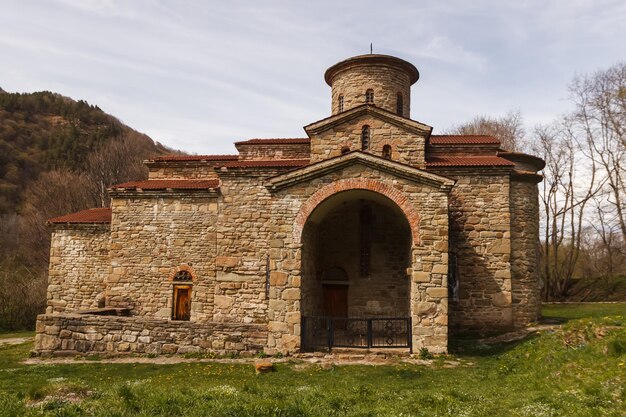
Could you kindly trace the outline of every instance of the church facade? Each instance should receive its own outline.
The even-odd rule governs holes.
[[[411,87],[420,77],[414,65],[395,57],[371,54],[340,61],[324,73],[331,90],[331,116],[305,126],[306,138],[253,139],[235,143],[238,155],[165,155],[148,160],[149,179],[111,186],[111,208],[91,209],[49,220],[52,230],[47,311],[38,317],[35,350],[38,354],[123,353],[284,353],[339,347],[421,349],[436,353],[446,352],[449,336],[462,331],[490,332],[522,327],[536,320],[539,314],[538,227],[538,184],[544,163],[540,158],[502,149],[496,137],[433,135],[431,127],[410,118]]]

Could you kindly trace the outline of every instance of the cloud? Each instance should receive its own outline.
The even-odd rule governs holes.
[[[367,52],[372,41],[375,52],[397,55],[416,64],[422,79],[413,87],[413,117],[440,130],[479,114],[502,113],[517,107],[533,121],[553,118],[566,110],[565,87],[573,75],[605,67],[624,56],[623,40],[626,36],[626,2],[605,0],[563,2],[538,0],[513,2],[485,1],[420,2],[399,0],[390,5],[377,1],[240,1],[216,2],[137,0],[60,0],[7,2],[0,17],[0,45],[4,62],[0,70],[1,85],[6,91],[49,89],[97,104],[129,125],[170,146],[204,154],[232,148],[231,141],[254,136],[302,136],[302,126],[329,114],[330,90],[323,80],[324,69],[342,59]]]

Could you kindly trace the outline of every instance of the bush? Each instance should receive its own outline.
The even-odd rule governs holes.
[[[19,267],[15,267],[11,265],[0,266],[0,329],[8,330],[29,329],[33,329],[35,324],[36,316],[45,311],[47,282],[43,273],[36,273],[23,266]]]

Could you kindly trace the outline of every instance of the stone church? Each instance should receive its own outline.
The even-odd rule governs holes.
[[[323,76],[331,89],[331,115],[304,126],[304,138],[254,139],[236,142],[237,155],[163,155],[146,161],[150,178],[111,186],[112,207],[91,209],[49,220],[52,229],[47,310],[38,317],[35,349],[39,354],[122,353],[170,354],[190,352],[224,354],[284,353],[340,348],[391,349],[407,352],[425,348],[434,353],[447,352],[449,335],[466,331],[491,332],[522,327],[539,318],[538,237],[538,185],[544,163],[538,157],[502,149],[498,139],[488,136],[432,135],[432,127],[410,118],[411,88],[420,76],[414,65],[396,57],[374,54],[351,57],[330,67]]]

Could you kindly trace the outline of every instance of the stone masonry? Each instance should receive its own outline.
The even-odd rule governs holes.
[[[521,327],[537,320],[539,285],[537,253],[538,225],[537,185],[544,162],[537,157],[502,150],[494,137],[433,135],[431,127],[409,118],[411,86],[420,78],[415,66],[398,58],[380,55],[363,55],[340,62],[326,72],[325,79],[331,87],[331,116],[305,126],[306,138],[256,139],[236,142],[237,155],[170,155],[148,159],[149,179],[111,186],[111,208],[89,210],[51,219],[52,234],[47,311],[38,318],[35,351],[43,355],[100,354],[248,353],[297,353],[303,346],[303,318],[321,316],[370,318],[400,316],[410,320],[411,348],[446,353],[449,337],[464,331],[489,332]]]

